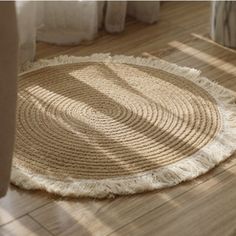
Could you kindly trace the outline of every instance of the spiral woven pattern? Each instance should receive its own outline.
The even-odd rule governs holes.
[[[18,109],[17,114],[17,129],[14,165],[18,168],[23,168],[28,171],[60,180],[67,178],[80,179],[98,179],[130,177],[134,174],[139,174],[175,163],[194,154],[211,141],[219,130],[221,125],[220,115],[215,101],[207,92],[190,81],[170,73],[152,68],[128,64],[107,62],[102,63],[96,62],[83,62],[46,67],[22,75],[19,81]]]
[[[100,198],[130,194],[168,187],[176,185],[183,181],[191,180],[205,173],[232,155],[236,150],[236,93],[212,82],[201,75],[199,70],[178,66],[156,58],[144,58],[120,55],[98,54],[84,57],[62,56],[47,60],[41,60],[25,66],[26,72],[20,74],[18,85],[18,96],[16,138],[11,178],[13,184],[26,189],[39,189],[63,196],[76,197],[86,196]]]

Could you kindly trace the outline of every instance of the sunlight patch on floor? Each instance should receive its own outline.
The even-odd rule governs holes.
[[[202,35],[194,33],[191,33],[192,36],[196,38],[200,39],[208,43],[210,43],[214,45],[215,46],[217,46],[223,49],[231,52],[236,53],[236,52],[235,50],[224,46],[215,42],[211,39]]]
[[[223,60],[210,55],[206,53],[194,48],[182,43],[178,41],[173,41],[169,43],[169,45],[191,56],[196,58],[213,66],[229,74],[236,76],[236,68],[234,65]]]

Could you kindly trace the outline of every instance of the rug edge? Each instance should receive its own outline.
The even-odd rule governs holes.
[[[127,63],[146,66],[164,70],[178,75],[190,80],[213,96],[221,105],[225,125],[219,137],[222,143],[211,143],[211,145],[206,145],[205,151],[196,155],[180,161],[170,166],[147,172],[143,175],[137,175],[121,180],[116,178],[89,182],[88,180],[82,180],[78,182],[72,182],[68,188],[68,182],[61,182],[46,178],[40,175],[36,176],[31,173],[27,173],[13,166],[11,180],[13,184],[26,189],[40,189],[63,196],[78,197],[86,196],[98,198],[110,197],[116,195],[124,195],[164,188],[176,185],[181,182],[193,179],[205,173],[232,155],[236,150],[236,98],[235,93],[219,85],[200,75],[201,72],[195,69],[184,67],[155,58],[154,59],[120,55],[114,56],[110,56],[110,54],[94,54],[86,57],[63,56],[57,57],[53,59],[41,60],[37,62],[28,64],[27,69],[24,73],[39,69],[48,66],[58,65],[66,63],[74,63],[84,61],[91,61]],[[191,165],[191,171],[188,169]]]

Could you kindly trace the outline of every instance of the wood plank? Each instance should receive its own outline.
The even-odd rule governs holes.
[[[0,199],[0,225],[2,225],[14,220],[15,219],[26,214],[27,213],[48,203],[51,201],[50,196],[39,191],[27,191],[21,190],[15,187],[11,187],[8,192],[6,196],[4,198]]]
[[[77,235],[77,232],[85,236],[90,233],[97,236],[101,235],[102,236],[106,235],[139,217],[150,212],[154,209],[189,191],[200,184],[204,186],[204,182],[210,179],[217,180],[218,176],[221,172],[226,170],[233,165],[236,165],[236,159],[235,157],[207,174],[197,179],[178,185],[178,186],[160,191],[156,191],[149,193],[125,197],[120,197],[116,199],[100,200],[79,199],[78,201],[68,201],[62,200],[51,203],[32,212],[29,214],[38,222],[43,225],[51,232],[56,235]],[[128,234],[120,234],[123,235],[130,235]]]
[[[188,30],[190,29],[200,33],[208,31],[209,33],[210,19],[210,2],[206,1],[202,2],[196,2],[190,1],[180,2],[182,3],[174,1],[176,2],[171,2],[172,6],[170,7],[169,3],[165,3],[162,5],[161,12],[161,20],[166,21],[168,21],[174,25],[181,27]]]
[[[216,178],[209,179],[206,183],[199,185],[182,195],[169,201],[165,204],[150,211],[146,214],[124,226],[109,235],[134,235],[138,236],[143,235],[154,235],[163,236],[175,235],[178,236],[189,236],[187,235],[196,236],[232,236],[236,235],[236,190],[235,192],[236,184],[236,166],[233,167],[216,176]]]
[[[71,199],[51,200],[50,194],[20,190],[12,188],[6,197],[0,201],[0,224],[6,224],[2,228],[9,227],[11,232],[24,232],[19,235],[27,235],[27,231],[22,230],[26,224],[36,235],[45,235],[39,226],[42,225],[48,231],[55,235],[89,235],[103,236],[113,233],[120,236],[125,235],[164,235],[178,235],[182,236],[189,235],[203,235],[207,233],[211,236],[219,235],[226,236],[232,236],[236,235],[234,227],[236,210],[234,201],[236,192],[235,183],[235,170],[236,160],[235,156],[209,173],[194,180],[169,189],[113,199],[102,200],[80,199]],[[124,32],[115,36],[101,31],[94,44],[86,42],[77,46],[61,46],[42,43],[37,44],[37,58],[48,58],[64,54],[75,55],[89,55],[93,53],[103,53],[122,54],[140,56],[146,53],[180,65],[193,67],[202,70],[204,76],[216,81],[228,88],[236,91],[235,71],[236,61],[235,51],[216,44],[209,39],[210,14],[209,7],[209,2],[163,2],[161,12],[161,18],[158,24],[148,25],[129,20],[128,24]],[[31,215],[21,218],[21,222],[13,220],[26,214]],[[40,225],[33,223],[32,216]],[[172,44],[176,41],[180,44]]]
[[[36,222],[30,217],[29,216],[25,216],[8,224],[0,227],[0,235],[3,236],[52,236],[52,234],[51,234]]]
[[[167,46],[168,41],[176,39],[182,40],[186,39],[186,35],[184,30],[175,26],[170,24],[169,22],[162,21],[154,25],[148,25],[137,22],[133,25],[126,27],[125,31],[120,34],[116,35],[109,35],[105,34],[97,39],[96,43],[87,45],[82,45],[70,47],[65,46],[61,47],[56,46],[52,46],[48,44],[39,44],[37,50],[37,59],[41,58],[52,57],[63,54],[74,55],[81,55],[79,56],[89,55],[95,53],[111,53],[116,54],[137,55],[141,55],[144,49],[147,50],[155,48],[157,50]]]

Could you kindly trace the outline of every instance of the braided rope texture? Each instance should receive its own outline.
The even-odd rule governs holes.
[[[192,179],[206,172],[222,161],[231,156],[235,149],[236,140],[235,95],[231,92],[201,76],[199,71],[190,68],[182,67],[157,59],[138,58],[125,56],[111,56],[107,54],[96,54],[88,57],[75,57],[63,56],[48,60],[43,60],[26,66],[26,71],[20,74],[18,86],[18,99],[16,141],[13,163],[12,183],[26,189],[41,189],[64,196],[87,196],[100,198],[118,195],[131,194],[175,185],[183,181]]]

